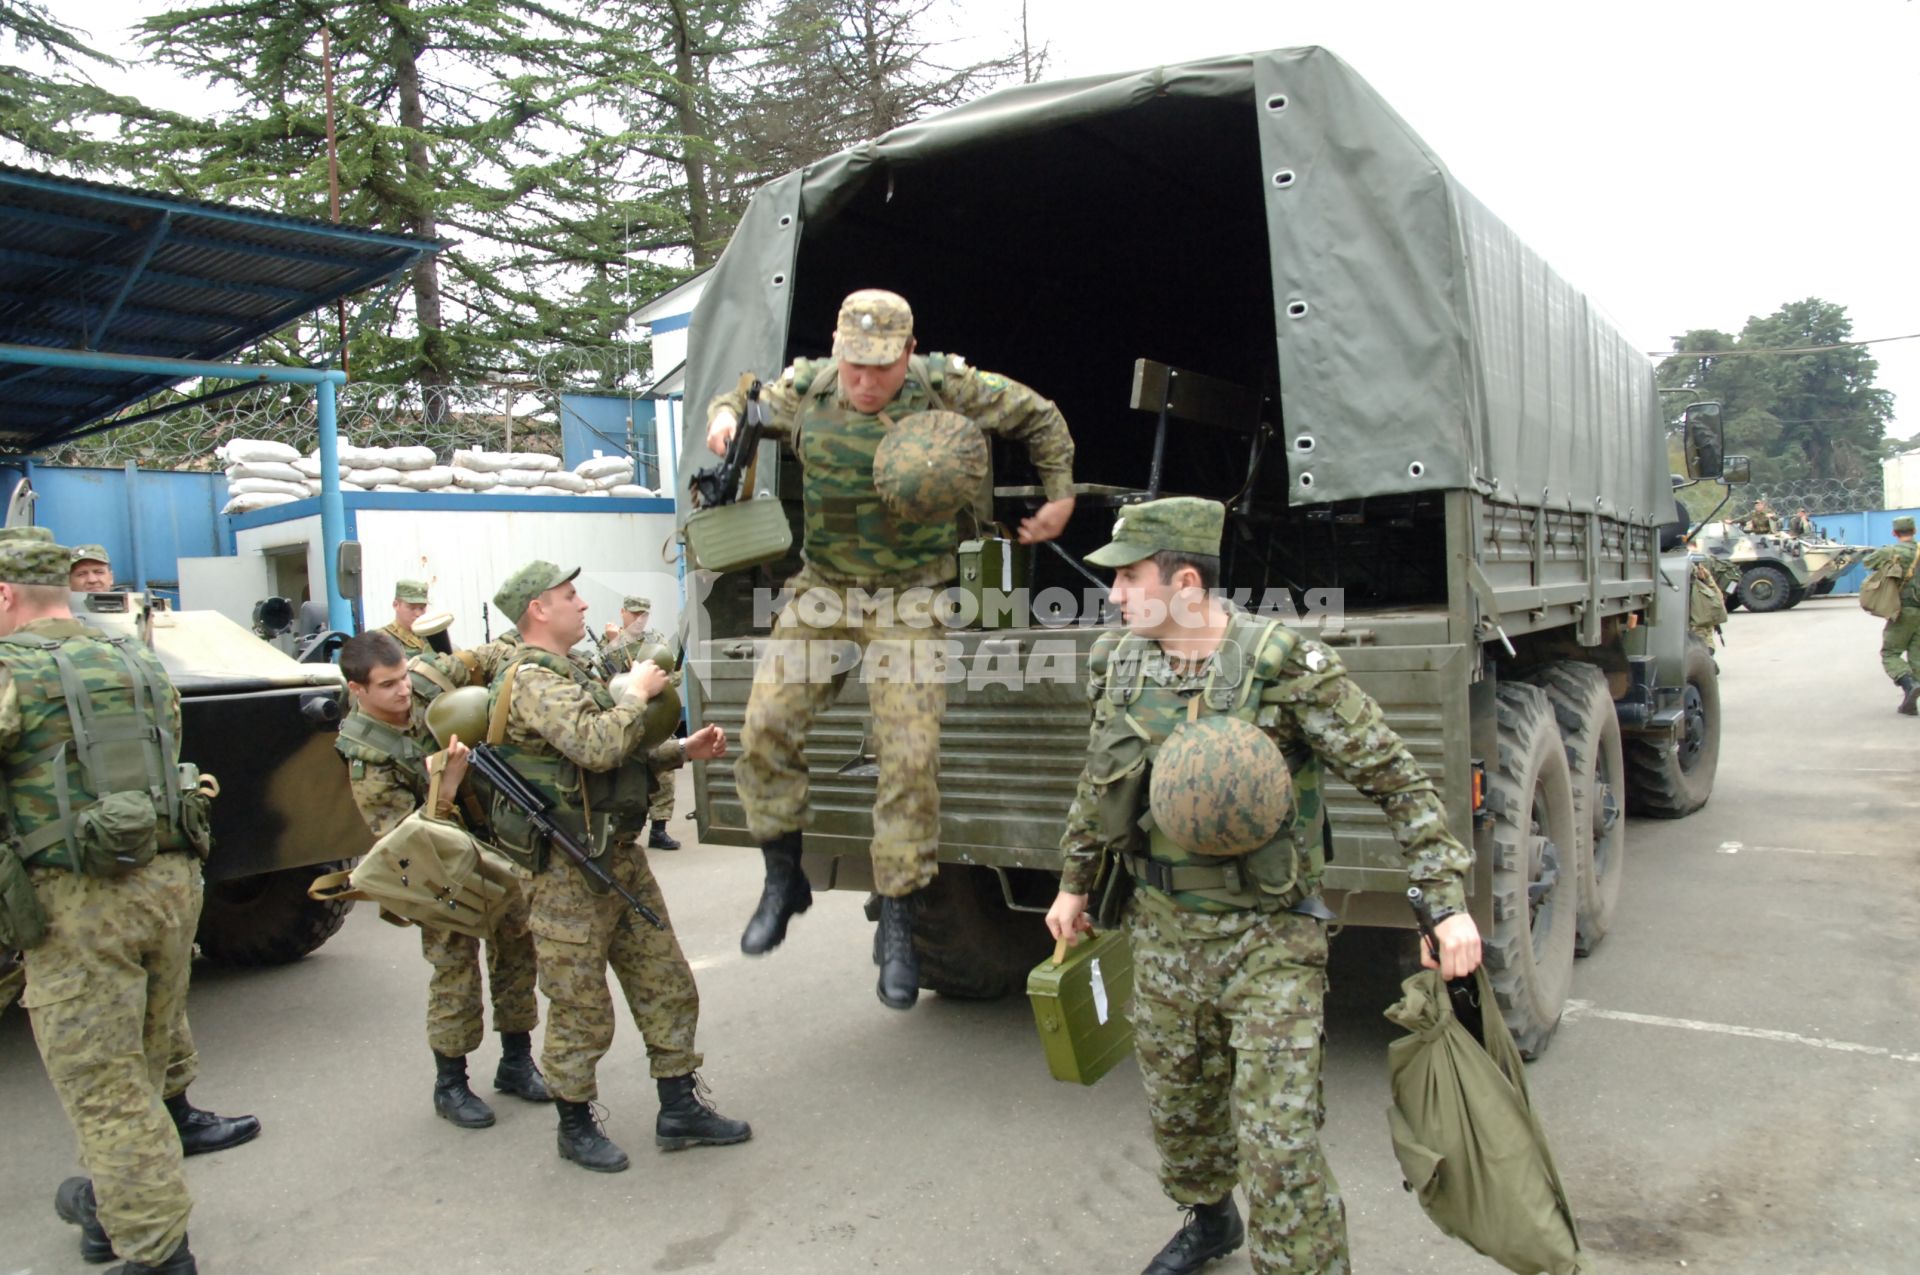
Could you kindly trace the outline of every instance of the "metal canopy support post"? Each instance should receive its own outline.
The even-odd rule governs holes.
[[[130,460],[125,463],[124,468],[132,559],[132,580],[141,594],[148,592],[148,583],[145,569],[141,530],[141,505],[139,493],[139,471],[137,461]]]
[[[355,632],[351,604],[340,592],[337,561],[340,544],[345,540],[345,513],[338,468],[337,402],[336,382],[326,379],[317,386],[317,417],[322,488],[320,503],[329,628],[342,633]]]

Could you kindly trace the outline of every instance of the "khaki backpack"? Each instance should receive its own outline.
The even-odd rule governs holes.
[[[1902,593],[1920,566],[1920,549],[1908,557],[1903,571],[1898,563],[1873,570],[1859,592],[1859,602],[1862,609],[1882,619],[1891,620],[1898,617],[1903,607]]]

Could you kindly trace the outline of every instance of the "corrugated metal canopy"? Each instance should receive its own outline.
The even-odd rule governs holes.
[[[441,242],[127,189],[0,165],[0,343],[116,354],[220,362],[311,311],[385,281],[445,245]],[[51,445],[178,381],[178,377],[143,371],[12,366],[0,368],[0,445],[23,451]]]

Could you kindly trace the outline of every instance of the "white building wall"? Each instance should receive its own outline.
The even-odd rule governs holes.
[[[1902,509],[1920,506],[1920,450],[1914,450],[1883,460],[1884,507],[1890,509]]]

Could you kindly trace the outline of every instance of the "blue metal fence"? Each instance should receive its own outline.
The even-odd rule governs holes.
[[[98,543],[111,554],[116,582],[177,596],[179,558],[216,556],[228,552],[218,511],[226,495],[226,478],[219,472],[140,471],[130,465],[123,469],[46,466],[25,458],[0,462],[0,508],[11,495],[22,477],[30,477],[37,495],[34,522],[49,529],[60,544]]]
[[[569,394],[561,395],[563,462],[569,469],[593,457],[596,451],[606,456],[630,456],[636,463],[635,482],[652,488],[658,486],[660,469],[655,440],[654,415],[656,405],[652,400],[615,396]]]
[[[1876,510],[1820,515],[1812,519],[1817,527],[1830,538],[1844,543],[1879,546],[1891,543],[1893,539],[1891,525],[1894,518],[1901,516],[1920,517],[1920,509],[1903,509]],[[1837,594],[1857,594],[1867,575],[1864,565],[1855,564],[1841,574],[1833,591]]]

